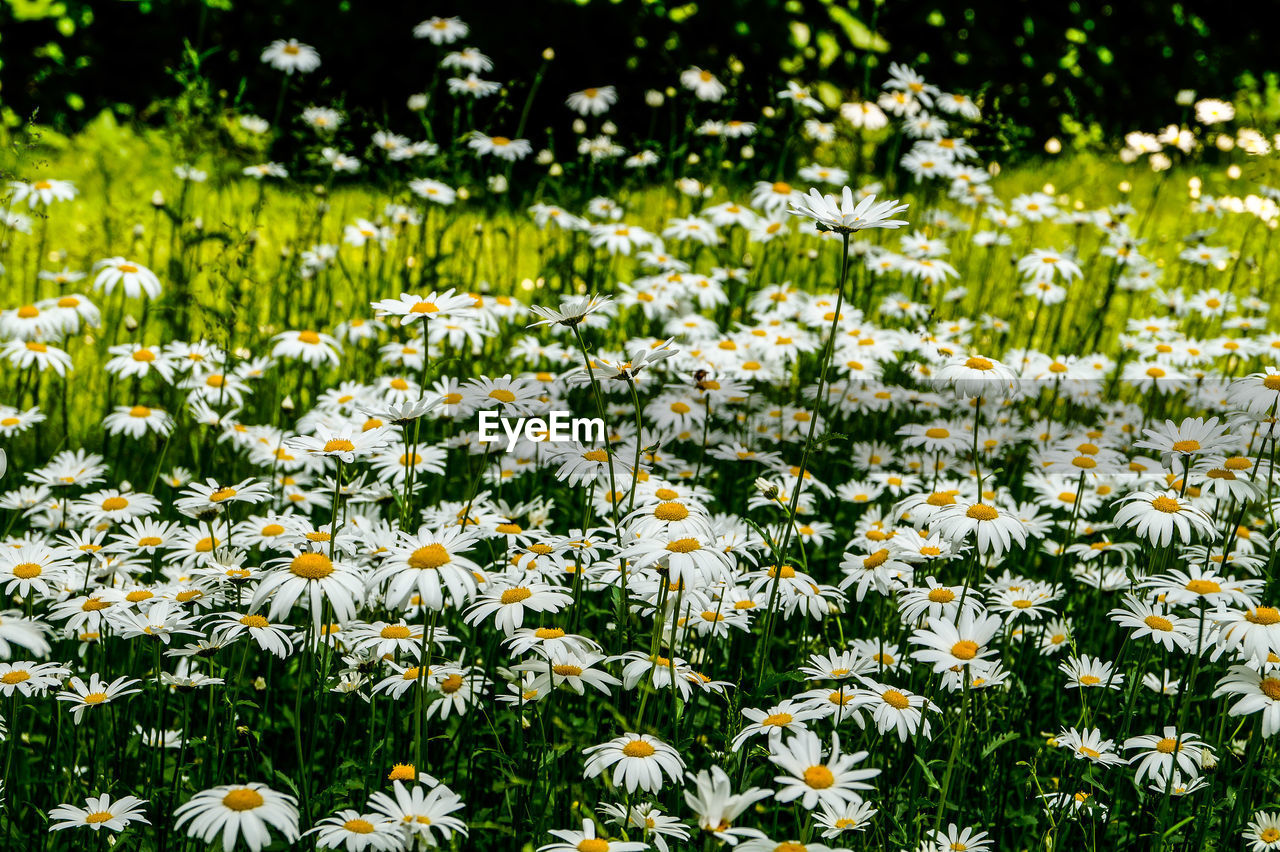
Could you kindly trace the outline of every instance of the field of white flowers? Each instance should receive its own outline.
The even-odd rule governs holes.
[[[786,80],[765,104],[735,99],[731,70],[688,69],[665,91],[528,92],[564,102],[566,132],[526,128],[529,100],[488,113],[506,94],[464,20],[432,17],[416,29],[437,77],[409,103],[422,124],[353,137],[342,109],[296,98],[297,83],[322,65],[323,47],[276,40],[260,56],[281,75],[276,115],[219,114],[219,143],[201,151],[105,117],[76,138],[33,127],[7,139],[0,242],[0,745],[3,774],[0,849],[454,849],[625,852],[731,848],[744,852],[1186,849],[1280,850],[1280,601],[1275,553],[1280,334],[1275,328],[1275,139],[1227,102],[1190,96],[1168,106],[1174,125],[1129,134],[1112,153],[1065,150],[1059,139],[1008,170],[978,154],[984,103],[892,63],[862,96]],[[613,125],[609,110],[623,97],[644,101],[655,117],[646,136]],[[287,165],[269,157],[289,135],[303,151]]]

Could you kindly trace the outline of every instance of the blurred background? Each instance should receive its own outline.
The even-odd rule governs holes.
[[[1182,115],[1172,104],[1179,89],[1192,88],[1202,97],[1235,97],[1238,110],[1280,111],[1272,39],[1234,3],[1156,0],[1098,3],[1069,0],[978,0],[936,3],[925,0],[701,0],[566,0],[451,2],[321,0],[0,0],[0,105],[7,126],[36,122],[68,133],[104,111],[161,124],[176,98],[202,99],[220,107],[271,115],[280,74],[258,62],[261,49],[274,38],[295,38],[321,48],[321,71],[296,81],[299,97],[313,96],[381,126],[395,126],[406,118],[408,96],[431,84],[441,50],[412,36],[412,26],[430,15],[458,15],[473,28],[461,45],[476,45],[494,60],[495,70],[482,76],[507,84],[513,97],[495,99],[486,108],[518,111],[534,75],[544,72],[541,95],[532,102],[531,127],[566,121],[563,96],[584,87],[617,84],[622,98],[609,117],[620,124],[645,111],[643,92],[672,86],[681,69],[697,64],[732,82],[739,103],[760,103],[786,79],[825,83],[820,92],[829,103],[873,94],[891,60],[910,63],[945,88],[979,93],[986,115],[997,117],[1009,139],[1037,140],[1062,132],[1111,137],[1137,127],[1159,126]],[[545,62],[544,49],[554,48],[555,60]]]

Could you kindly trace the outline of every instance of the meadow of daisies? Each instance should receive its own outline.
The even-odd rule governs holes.
[[[34,126],[7,138],[0,238],[0,745],[2,849],[488,849],[550,852],[920,850],[1280,849],[1280,596],[1274,578],[1280,333],[1274,333],[1274,131],[1229,102],[1186,93],[1163,128],[1138,128],[1106,151],[1050,144],[1009,169],[978,149],[986,105],[904,65],[885,63],[858,94],[833,81],[780,81],[776,91],[742,96],[730,68],[684,70],[664,92],[605,85],[570,93],[504,86],[467,21],[433,17],[417,27],[431,84],[408,101],[416,126],[367,128],[309,89],[325,48],[279,39],[260,55],[281,81],[274,116],[222,110],[208,145],[104,118],[70,139]],[[649,128],[618,127],[609,116],[621,98],[653,111]],[[526,125],[533,98],[564,102],[556,129]],[[564,434],[552,415],[601,425]]]

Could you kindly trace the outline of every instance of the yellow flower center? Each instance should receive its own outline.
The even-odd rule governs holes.
[[[953,645],[951,652],[952,656],[961,660],[971,660],[975,658],[979,649],[978,643],[970,640],[961,640]]]
[[[1179,512],[1180,507],[1178,502],[1174,499],[1166,496],[1159,496],[1151,501],[1152,507],[1161,512],[1171,514]]]
[[[648,758],[655,754],[655,750],[653,746],[642,740],[635,740],[628,743],[623,747],[622,751],[627,757],[638,758]]]
[[[966,512],[966,516],[977,521],[993,521],[999,516],[997,510],[984,504],[978,504],[971,506]]]
[[[330,576],[334,570],[331,560],[323,554],[310,552],[297,555],[290,563],[290,571],[295,575],[310,580],[318,580]]]
[[[354,445],[351,441],[343,439],[335,439],[327,442],[324,446],[323,452],[351,452],[355,449]]]
[[[223,806],[234,811],[242,812],[256,809],[264,804],[264,797],[258,792],[250,788],[236,788],[227,793],[222,800]]]
[[[824,765],[815,765],[806,769],[803,774],[803,779],[808,786],[813,789],[826,789],[831,787],[835,782],[834,776],[830,769]]]
[[[504,590],[500,599],[502,604],[507,605],[516,604],[531,598],[533,593],[527,588],[519,587]]]
[[[685,520],[690,514],[688,509],[683,505],[677,502],[668,501],[659,504],[654,510],[653,514],[655,518],[664,522],[679,521]]]
[[[421,570],[438,569],[451,561],[451,556],[442,544],[436,543],[417,548],[408,558],[408,566]]]
[[[39,576],[43,573],[40,565],[35,563],[27,562],[15,565],[12,569],[12,575],[20,579],[32,579]]]
[[[880,695],[883,701],[898,710],[905,710],[910,706],[910,702],[904,694],[896,690],[890,689]]]
[[[682,538],[669,542],[666,546],[667,551],[675,553],[688,553],[698,550],[702,547],[696,538]]]
[[[1272,607],[1260,606],[1253,610],[1246,610],[1245,615],[1245,620],[1251,623],[1268,626],[1280,622],[1280,611]]]

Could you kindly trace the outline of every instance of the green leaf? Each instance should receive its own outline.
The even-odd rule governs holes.
[[[887,52],[890,46],[887,40],[870,28],[846,9],[834,4],[828,7],[828,12],[833,22],[842,29],[854,49],[883,53]]]
[[[923,758],[918,753],[913,755],[914,760],[920,767],[929,787],[936,790],[940,790],[940,786],[936,778]]]
[[[1016,732],[1008,731],[986,745],[982,752],[982,757],[985,758],[1002,745],[1014,740],[1019,736]]]
[[[277,769],[273,769],[273,776],[288,788],[294,796],[301,796],[298,788],[292,779]]]

